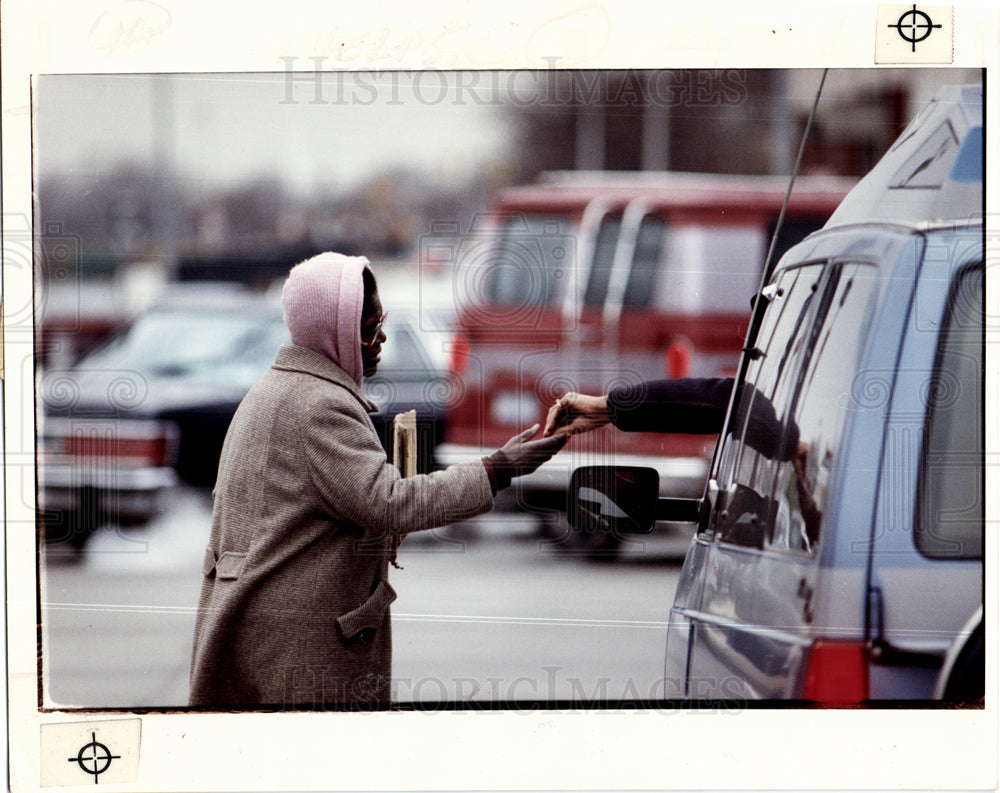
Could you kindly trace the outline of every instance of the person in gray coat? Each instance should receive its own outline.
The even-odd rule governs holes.
[[[269,371],[248,392],[232,420],[221,455],[195,629],[189,705],[196,708],[385,706],[391,699],[391,604],[397,596],[387,578],[399,542],[407,533],[444,526],[491,510],[496,492],[510,484],[512,477],[531,472],[562,448],[566,436],[534,439],[538,425],[517,435],[491,456],[404,479],[387,458],[368,414],[377,409],[361,392],[362,377],[374,375],[386,337],[382,331],[383,309],[367,258],[325,253],[292,268],[281,295],[292,344],[281,346]]]

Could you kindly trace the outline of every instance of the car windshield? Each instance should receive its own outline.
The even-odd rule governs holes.
[[[276,328],[284,330],[280,317],[262,316],[256,312],[173,310],[157,310],[148,313],[135,322],[128,330],[85,360],[82,365],[87,368],[99,367],[137,370],[157,376],[184,376],[209,372],[221,366],[256,360],[257,356],[264,355],[262,348],[272,345],[266,355],[268,363],[278,343]]]
[[[279,316],[265,322],[259,321],[255,330],[246,334],[240,341],[239,348],[232,357],[220,361],[218,365],[200,369],[191,375],[197,379],[215,382],[228,382],[248,389],[270,367],[279,346],[290,343],[289,332]]]
[[[287,330],[280,314],[247,310],[240,312],[230,310],[216,311],[170,309],[151,311],[137,320],[129,329],[83,361],[80,366],[86,369],[128,369],[159,377],[182,377],[202,382],[223,382],[248,389],[269,367],[279,346],[290,342]],[[428,367],[422,346],[407,322],[394,322],[391,315],[385,329],[387,337],[379,367],[380,374],[400,379],[419,379],[427,376]]]

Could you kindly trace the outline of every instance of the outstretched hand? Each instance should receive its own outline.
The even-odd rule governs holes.
[[[548,412],[543,433],[545,437],[560,435],[570,436],[596,429],[610,422],[606,396],[588,396],[569,391],[557,400]]]
[[[487,458],[488,466],[493,472],[495,485],[500,489],[509,486],[511,479],[534,471],[558,452],[568,440],[568,436],[563,434],[531,440],[539,433],[540,425],[536,424],[512,438],[502,447]]]
[[[530,440],[539,433],[540,425],[536,424],[512,438],[499,450],[516,471],[515,475],[521,475],[532,472],[558,452],[568,440],[568,436],[541,437],[535,440]]]

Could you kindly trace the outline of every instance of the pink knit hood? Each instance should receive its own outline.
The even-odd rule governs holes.
[[[338,365],[360,386],[363,375],[360,328],[364,297],[363,271],[370,267],[367,257],[351,257],[331,252],[325,252],[311,258],[292,268],[282,290],[282,302],[285,322],[290,332],[292,343],[320,352]]]

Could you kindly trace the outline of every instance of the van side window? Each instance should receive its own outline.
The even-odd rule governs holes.
[[[545,216],[519,215],[506,221],[501,231],[498,244],[491,257],[489,290],[491,299],[497,304],[528,307],[549,305],[556,299],[560,280],[567,270],[572,267],[573,243],[573,228],[568,219]]]
[[[766,312],[756,340],[757,357],[749,363],[746,379],[737,395],[734,416],[729,431],[722,440],[717,480],[726,495],[717,518],[718,534],[722,541],[761,547],[764,541],[767,522],[772,512],[771,494],[777,460],[785,455],[779,447],[786,435],[783,425],[790,398],[790,383],[802,355],[824,264],[818,263],[784,271],[774,283],[774,297]]]
[[[811,553],[818,542],[825,498],[832,473],[838,464],[837,456],[847,417],[854,408],[853,391],[859,360],[865,344],[879,281],[877,271],[870,265],[849,263],[832,267],[819,312],[821,317],[811,333],[803,367],[799,373],[784,445],[789,454],[778,463],[774,487],[775,512],[769,540],[774,547]]]
[[[983,267],[982,263],[959,271],[950,293],[927,399],[928,407],[916,513],[915,543],[922,554],[934,559],[979,559],[983,553],[984,504],[983,466],[984,462],[983,427],[983,336],[984,328],[983,293]]]

